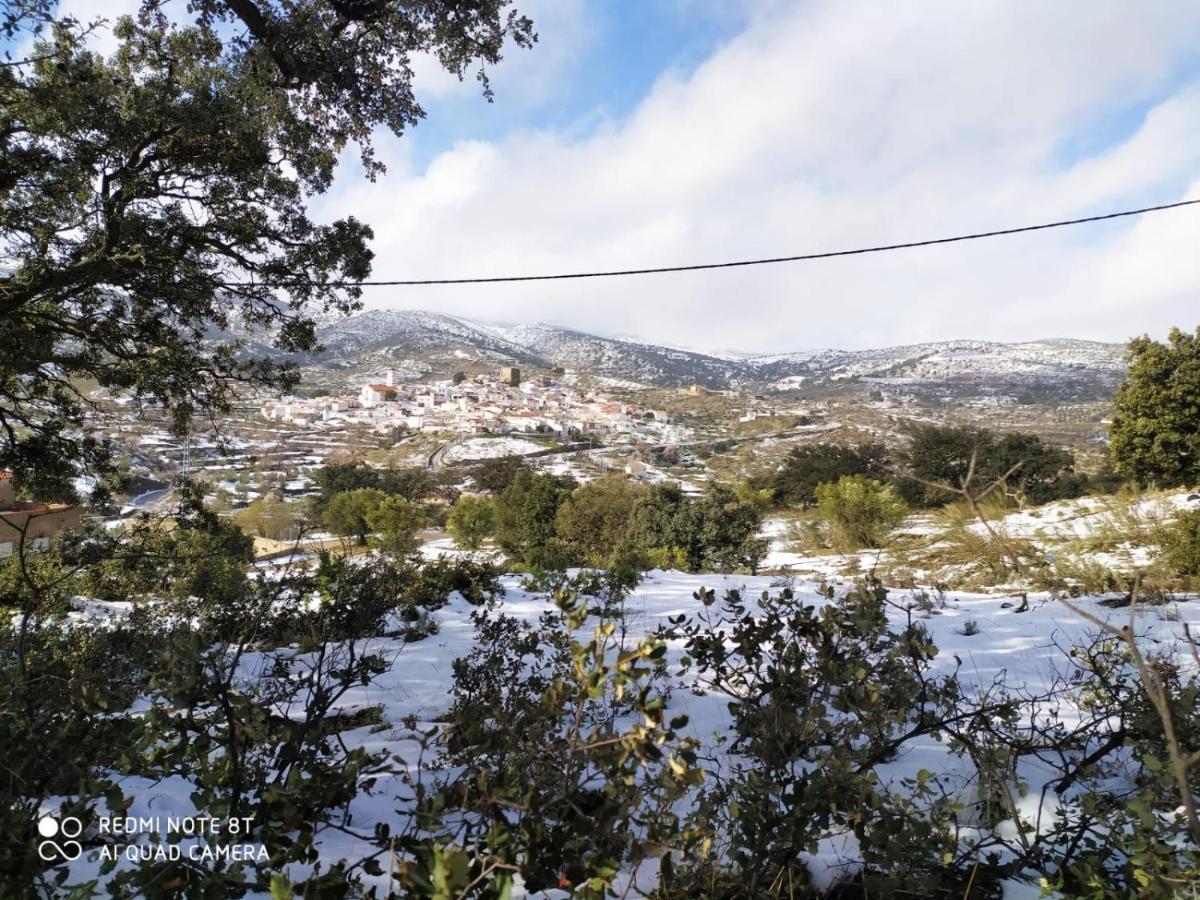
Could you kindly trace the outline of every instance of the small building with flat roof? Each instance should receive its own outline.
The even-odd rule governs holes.
[[[65,530],[79,527],[82,520],[82,510],[78,505],[17,500],[11,472],[0,471],[0,560],[22,553],[38,552],[48,549]]]

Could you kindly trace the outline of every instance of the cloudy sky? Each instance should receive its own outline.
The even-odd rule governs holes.
[[[401,140],[382,141],[390,174],[372,185],[350,157],[320,214],[359,216],[376,229],[376,278],[393,279],[482,276],[681,264],[821,251],[999,228],[1200,197],[1200,5],[1193,0],[1061,0],[1051,3],[942,0],[902,3],[835,0],[528,0],[519,4],[535,21],[541,39],[532,51],[513,50],[494,73],[495,103],[486,104],[473,81],[457,82],[422,60],[416,85],[429,119]],[[427,309],[495,321],[539,321],[699,348],[771,351],[820,346],[860,347],[964,337],[1009,340],[1063,336],[1110,340],[1200,324],[1200,211],[1199,207],[1109,223],[937,248],[748,269],[546,284],[370,289],[367,305]]]

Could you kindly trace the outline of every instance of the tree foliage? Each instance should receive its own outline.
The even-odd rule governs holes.
[[[535,567],[548,567],[561,561],[555,531],[557,511],[567,497],[569,490],[557,477],[548,474],[534,473],[526,469],[520,469],[510,484],[495,497],[495,534],[497,544],[510,558]]]
[[[1074,474],[1074,455],[1066,450],[1048,445],[1038,436],[1030,433],[1014,432],[998,435],[986,429],[967,426],[919,425],[910,427],[910,443],[905,455],[905,471],[895,479],[898,494],[914,506],[937,506],[949,502],[956,495],[933,485],[946,485],[954,489],[961,488],[963,480],[971,472],[974,487],[982,487],[1004,477],[1010,493],[1036,504],[1080,495],[1086,481]]]
[[[338,535],[345,537],[353,537],[361,545],[366,545],[368,536],[373,530],[369,522],[369,517],[382,502],[388,499],[388,495],[376,488],[361,488],[336,494],[332,499],[322,515],[322,521],[329,530]]]
[[[505,41],[529,45],[532,23],[508,10],[506,0],[472,2],[344,3],[337,0],[204,0],[169,10],[145,0],[135,16],[119,18],[112,30],[118,49],[107,57],[89,48],[86,26],[40,2],[6,7],[5,28],[14,43],[35,36],[29,56],[0,68],[0,243],[10,264],[0,275],[0,468],[15,470],[42,496],[66,496],[78,462],[106,471],[110,448],[84,430],[85,383],[166,407],[180,430],[198,413],[224,411],[241,383],[288,385],[296,374],[288,364],[240,353],[228,330],[243,325],[286,352],[313,348],[313,310],[352,310],[360,293],[352,283],[370,274],[369,228],[352,217],[320,224],[308,214],[311,199],[329,189],[340,151],[355,143],[370,177],[383,170],[371,147],[377,128],[400,134],[424,114],[412,93],[412,58],[430,54],[453,72],[498,61]]]
[[[377,468],[356,462],[327,464],[315,472],[315,480],[319,493],[313,500],[313,509],[319,516],[339,493],[365,488],[373,489],[414,501],[424,499],[434,492],[437,485],[435,477],[426,468]]]
[[[1191,335],[1176,328],[1172,330],[1167,343],[1161,343],[1144,336],[1130,341],[1127,352],[1128,371],[1115,396],[1110,437],[1110,451],[1114,467],[1120,475],[1143,484],[1156,484],[1164,487],[1200,484],[1200,327]]]
[[[889,485],[861,476],[844,476],[835,483],[819,485],[817,489],[817,511],[829,530],[829,537],[836,550],[851,552],[863,548],[878,548],[884,546],[892,532],[903,522],[908,512],[906,504],[897,496]]]
[[[886,480],[890,474],[892,465],[887,448],[877,442],[853,446],[846,446],[830,443],[813,443],[794,447],[770,479],[769,483],[775,501],[778,505],[807,507],[817,503],[816,491],[817,485],[833,482],[844,476],[859,475],[879,480]]]
[[[366,512],[366,524],[374,534],[375,545],[386,552],[402,556],[415,552],[420,546],[419,532],[425,525],[427,516],[423,506],[399,496],[385,496]]]
[[[568,557],[592,565],[605,565],[621,543],[633,509],[642,493],[632,482],[621,476],[609,476],[583,485],[573,491],[557,511],[555,529],[557,538]]]
[[[475,494],[462,494],[447,517],[447,530],[459,545],[471,550],[477,550],[487,538],[493,534],[495,527],[495,513],[494,504],[491,498]]]

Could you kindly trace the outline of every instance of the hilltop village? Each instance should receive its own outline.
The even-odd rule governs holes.
[[[392,369],[387,370],[381,383],[365,383],[356,394],[308,398],[286,397],[263,404],[259,413],[268,420],[314,429],[343,429],[350,426],[366,427],[376,433],[398,437],[410,433],[450,433],[462,436],[481,434],[543,434],[566,440],[610,438],[619,434],[638,441],[671,442],[686,437],[689,430],[673,423],[669,413],[614,400],[592,392],[580,393],[548,376],[522,380],[518,367],[504,367],[496,376],[484,375],[421,383],[396,383]]]

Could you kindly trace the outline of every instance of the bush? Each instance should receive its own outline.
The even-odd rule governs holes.
[[[850,552],[863,548],[877,548],[883,546],[892,531],[904,521],[908,511],[907,506],[894,492],[891,487],[862,476],[844,476],[835,483],[820,485],[817,489],[818,513],[828,528],[828,536],[834,548],[842,552]]]
[[[1171,524],[1162,528],[1159,533],[1158,540],[1169,565],[1176,574],[1190,578],[1200,577],[1200,510],[1191,510],[1183,514]]]

